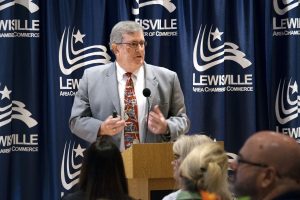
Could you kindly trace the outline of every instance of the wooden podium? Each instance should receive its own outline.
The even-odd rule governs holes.
[[[128,149],[123,152],[122,155],[125,168],[125,171],[128,182],[129,192],[130,196],[136,199],[146,200],[150,200],[150,191],[157,190],[171,190],[176,189],[175,181],[173,178],[173,171],[171,163],[173,159],[172,147],[173,143],[148,143],[144,144],[134,144]]]

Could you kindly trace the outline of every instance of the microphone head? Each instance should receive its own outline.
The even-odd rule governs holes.
[[[145,88],[144,90],[143,88],[143,94],[145,97],[149,97],[151,94],[151,90],[149,88]]]

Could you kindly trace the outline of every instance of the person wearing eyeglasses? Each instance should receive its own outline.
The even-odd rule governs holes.
[[[173,171],[173,175],[180,189],[183,185],[180,182],[179,171],[179,167],[181,163],[188,154],[192,149],[203,144],[211,142],[215,142],[212,139],[205,135],[201,134],[195,134],[193,135],[183,135],[179,136],[177,140],[174,142],[173,147],[174,160],[172,161]],[[177,196],[181,191],[181,189],[178,190],[173,192],[165,196],[162,200],[175,200]]]
[[[97,137],[101,137],[107,135],[112,136],[114,143],[118,146],[121,151],[129,147],[134,143],[153,143],[174,140],[180,135],[185,133],[189,130],[190,122],[186,114],[186,108],[184,102],[184,98],[178,77],[176,73],[166,68],[152,65],[145,62],[145,48],[147,44],[145,40],[142,26],[134,21],[121,21],[114,26],[110,35],[110,47],[116,58],[115,62],[104,65],[86,69],[80,82],[78,91],[75,96],[70,118],[69,125],[72,132],[79,137],[89,142],[95,141]],[[146,94],[142,94],[145,88],[147,88]]]
[[[231,167],[234,171],[232,183],[234,193],[239,197],[247,197],[254,200],[293,200],[300,199],[300,146],[294,139],[280,133],[269,131],[260,131],[249,138],[242,147],[236,160],[237,161],[231,163]]]

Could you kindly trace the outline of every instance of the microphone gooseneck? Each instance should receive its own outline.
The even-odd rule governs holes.
[[[147,99],[147,116],[145,130],[145,138],[144,142],[146,142],[148,133],[148,122],[149,118],[150,106],[149,98],[151,95],[151,90],[149,88],[145,88],[144,90],[143,88],[143,94]]]

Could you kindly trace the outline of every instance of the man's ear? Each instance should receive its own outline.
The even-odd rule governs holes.
[[[266,188],[273,184],[274,183],[275,183],[276,178],[277,174],[276,173],[276,169],[273,167],[268,167],[264,169],[260,176],[261,180],[261,186],[262,188]]]
[[[111,47],[114,54],[117,55],[119,53],[118,46],[117,44],[113,43]]]

